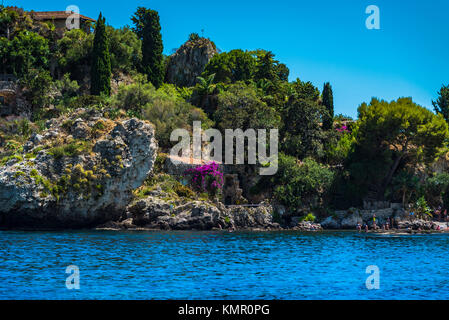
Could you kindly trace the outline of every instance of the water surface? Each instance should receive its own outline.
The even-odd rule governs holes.
[[[0,299],[289,299],[449,299],[449,234],[402,236],[378,236],[345,232],[304,233],[292,232],[251,233],[247,232],[138,232],[82,231],[32,232],[0,231]],[[65,268],[70,265],[77,265],[80,270],[80,290],[67,290]],[[380,290],[367,290],[365,283],[368,276],[365,269],[370,265],[377,265],[380,270]]]

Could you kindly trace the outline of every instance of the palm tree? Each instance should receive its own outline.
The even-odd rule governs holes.
[[[197,77],[197,84],[196,89],[197,93],[200,98],[200,107],[204,109],[204,108],[209,97],[209,96],[213,94],[216,88],[216,84],[214,84],[215,74],[216,73],[214,73],[205,78],[204,78],[200,76]]]

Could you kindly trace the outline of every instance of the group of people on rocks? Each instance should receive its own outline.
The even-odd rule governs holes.
[[[391,229],[398,228],[397,223],[393,217],[389,217],[386,222],[381,225],[381,227],[377,226],[376,220],[376,216],[374,213],[373,217],[372,230],[382,229],[382,231],[387,231]],[[449,227],[449,217],[447,213],[447,209],[443,210],[440,206],[438,209],[433,212],[432,217],[434,221],[441,222],[446,222],[448,229]],[[364,224],[358,223],[356,228],[359,232],[363,231],[367,232],[371,229],[368,224]],[[436,230],[441,230],[440,225],[436,225]],[[410,218],[412,219],[414,213],[410,211]],[[417,231],[421,231],[420,229]]]
[[[393,217],[389,217],[386,222],[381,225],[381,227],[378,226],[376,220],[376,216],[374,213],[373,217],[373,221],[372,228],[374,230],[382,229],[382,231],[387,231],[396,227],[397,229],[397,224],[394,218]],[[368,224],[364,224],[358,223],[357,225],[357,229],[360,233],[363,229],[363,231],[367,232],[371,229],[370,228]]]

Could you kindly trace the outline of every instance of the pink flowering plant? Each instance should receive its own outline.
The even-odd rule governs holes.
[[[336,129],[338,132],[346,134],[346,133],[350,133],[350,131],[347,125],[343,125]]]
[[[189,177],[191,186],[196,190],[200,192],[207,192],[210,196],[215,196],[219,190],[223,188],[223,173],[220,171],[219,166],[216,162],[212,162],[207,164],[186,170],[185,175]]]

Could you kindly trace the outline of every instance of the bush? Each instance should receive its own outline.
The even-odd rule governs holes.
[[[280,124],[280,117],[274,108],[269,107],[266,103],[261,100],[258,94],[257,88],[251,85],[247,85],[243,82],[239,82],[230,86],[218,95],[218,107],[214,114],[214,119],[221,130],[230,129],[240,129],[245,130],[249,128],[256,129],[264,129],[279,128]]]
[[[310,213],[306,216],[305,216],[300,220],[304,221],[309,222],[314,222],[316,219],[315,215],[314,215],[311,213]]]
[[[65,145],[53,147],[54,148],[49,149],[48,153],[54,157],[56,159],[60,159],[65,156],[69,157],[73,157],[81,154],[89,150],[90,148],[90,143],[88,142],[80,141],[76,141]]]
[[[195,197],[195,193],[189,188],[188,187],[181,184],[177,184],[174,188],[174,191],[178,196],[191,199]]]
[[[267,187],[272,189],[274,198],[280,203],[293,210],[303,207],[324,207],[326,203],[327,194],[334,178],[334,172],[330,169],[323,166],[312,159],[308,158],[303,163],[299,164],[295,158],[280,153],[279,158],[279,168],[277,174],[271,177],[265,177],[260,180],[257,186],[259,190]]]
[[[204,128],[208,128],[212,123],[201,109],[195,107],[185,101],[181,96],[175,86],[166,84],[157,89],[150,83],[145,81],[144,77],[140,76],[136,78],[136,83],[129,85],[120,87],[117,95],[112,98],[112,102],[115,106],[132,112],[128,114],[150,121],[156,126],[156,137],[161,147],[169,148],[173,145],[170,141],[170,136],[173,130],[180,128],[191,130],[194,121],[201,121]]]

